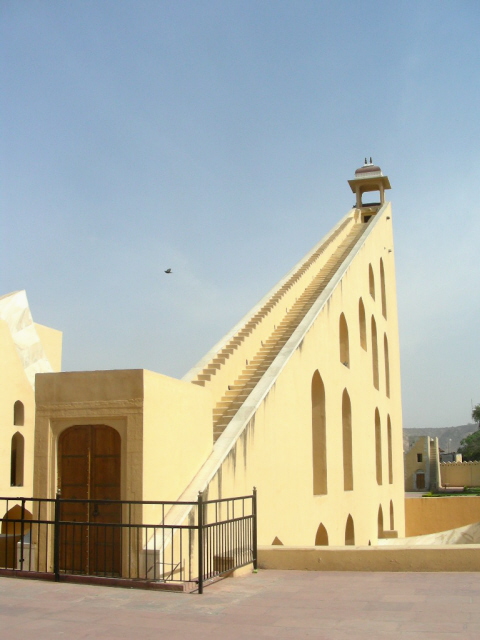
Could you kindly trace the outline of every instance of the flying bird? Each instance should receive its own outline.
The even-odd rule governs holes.
[[[165,271],[166,274],[170,274],[172,273],[172,269],[170,268],[169,268],[166,270]]]

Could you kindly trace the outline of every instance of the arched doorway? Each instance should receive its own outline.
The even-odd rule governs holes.
[[[78,425],[66,429],[60,436],[58,443],[58,482],[62,500],[73,500],[62,504],[61,521],[75,523],[91,523],[83,524],[61,525],[60,568],[65,571],[92,575],[119,575],[121,559],[121,533],[119,527],[107,526],[121,523],[121,505],[102,503],[101,500],[120,500],[121,460],[121,438],[116,430],[106,425]]]

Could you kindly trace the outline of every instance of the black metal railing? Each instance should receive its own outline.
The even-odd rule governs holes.
[[[58,494],[55,499],[0,497],[0,513],[5,514],[1,522],[0,545],[0,573],[5,574],[48,576],[58,581],[64,576],[86,576],[116,580],[143,581],[160,584],[175,583],[190,583],[191,588],[203,592],[204,583],[248,564],[257,565],[257,516],[256,493],[255,488],[252,495],[206,501],[201,493],[196,502],[63,499]]]

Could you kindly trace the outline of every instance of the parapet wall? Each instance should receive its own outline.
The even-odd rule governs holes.
[[[438,545],[440,546],[394,547],[291,547],[267,546],[258,548],[258,567],[262,569],[317,571],[360,571],[403,572],[436,572],[440,571],[471,572],[480,570],[480,545]]]
[[[458,496],[453,497],[409,498],[405,500],[406,537],[423,535],[453,529],[478,522],[480,522],[480,497],[472,496]]]
[[[440,464],[441,482],[442,486],[465,486],[474,487],[480,486],[480,461],[475,461],[473,462],[449,462]]]

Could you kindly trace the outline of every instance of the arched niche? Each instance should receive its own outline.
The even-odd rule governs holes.
[[[10,508],[4,515],[1,522],[1,534],[5,534],[17,536],[21,534],[21,522],[16,522],[22,520],[22,515],[24,520],[23,527],[24,536],[28,533],[31,527],[30,521],[32,520],[32,516],[31,512],[24,508],[22,512],[22,506],[17,504]]]
[[[383,510],[381,504],[379,507],[377,519],[377,537],[380,539],[384,537],[384,527]]]
[[[382,485],[382,447],[381,426],[380,415],[377,407],[375,410],[375,448],[376,470],[376,479],[378,485]]]
[[[342,313],[339,319],[339,343],[340,361],[345,367],[350,367],[349,337],[348,326],[344,314]]]
[[[24,486],[24,436],[17,431],[12,437],[11,444],[11,463],[10,474],[11,486]]]
[[[386,290],[385,277],[383,260],[380,258],[380,275],[381,293],[381,297],[382,313],[385,319],[387,319],[387,311]]]
[[[359,325],[360,345],[366,352],[367,348],[367,336],[366,319],[365,306],[361,297],[359,300]]]
[[[329,542],[328,539],[328,535],[327,531],[325,527],[321,522],[317,530],[315,540],[315,546],[328,546]]]
[[[314,495],[319,495],[326,494],[328,490],[327,473],[326,413],[325,396],[325,388],[321,377],[318,371],[315,371],[312,380],[311,390],[312,412],[312,452],[313,474],[313,491]]]
[[[392,436],[392,429],[390,416],[388,414],[387,419],[387,433],[388,455],[388,470],[389,484],[393,484],[393,459]]]
[[[369,264],[369,291],[371,296],[375,301],[375,281],[374,276],[373,269],[371,264]]]
[[[353,453],[352,430],[352,414],[350,396],[345,388],[342,395],[342,429],[343,451],[344,486],[344,490],[347,491],[353,490]]]
[[[394,530],[395,529],[394,516],[394,507],[393,502],[394,501],[390,500],[390,530]]]
[[[379,387],[379,378],[378,355],[377,330],[376,320],[372,314],[371,321],[371,334],[372,356],[372,364],[373,382],[374,386],[378,391]]]
[[[385,381],[386,393],[387,397],[390,397],[390,381],[389,358],[389,352],[388,339],[386,333],[384,335],[384,354],[385,376]]]
[[[24,426],[25,419],[25,415],[24,404],[18,399],[14,404],[14,417],[13,424],[16,426]]]
[[[352,517],[349,513],[346,523],[345,532],[345,546],[351,546],[355,545],[355,539],[354,522]]]

